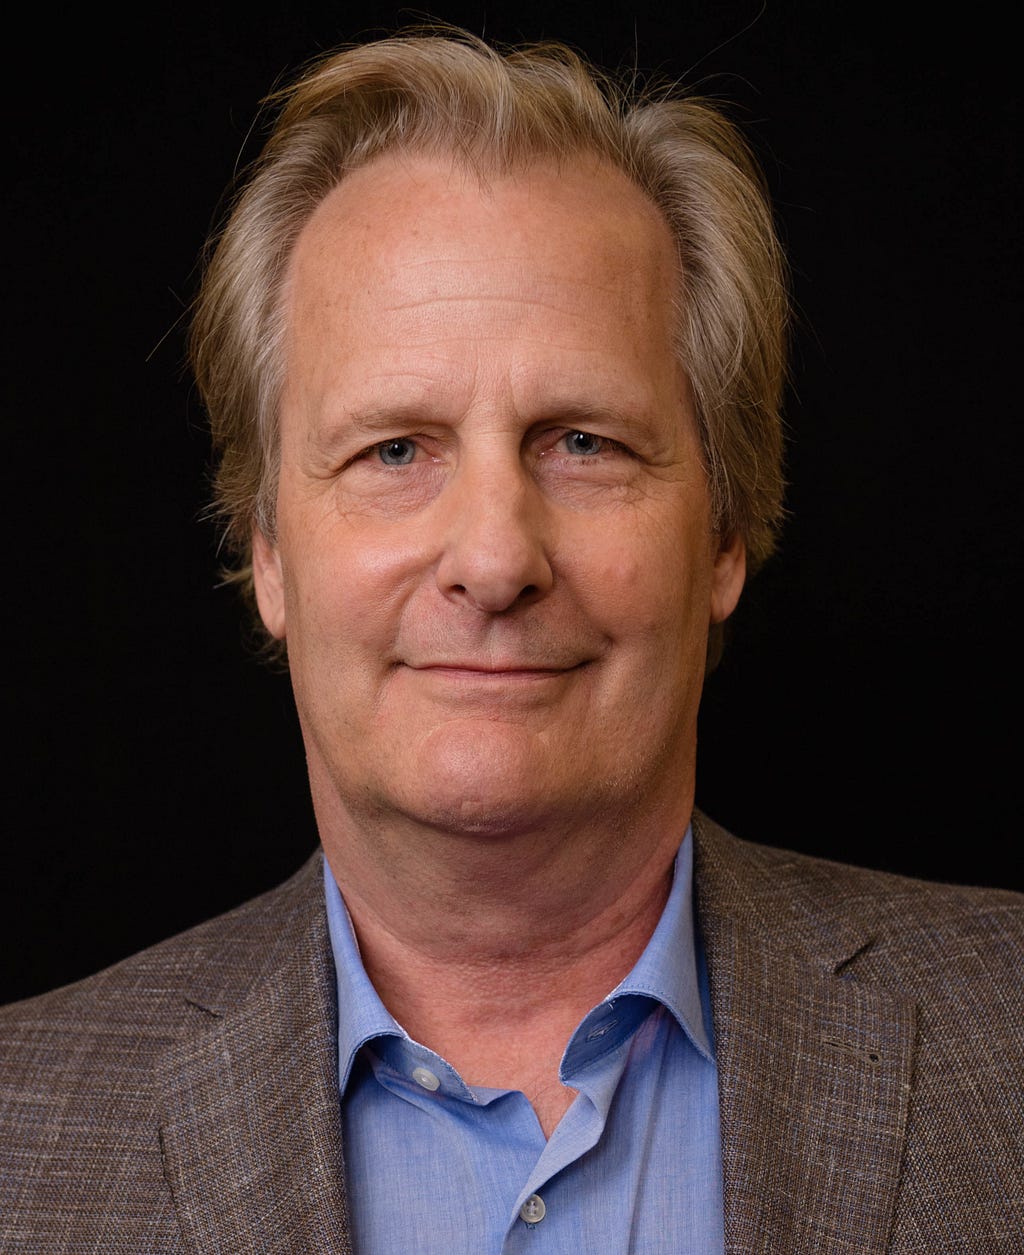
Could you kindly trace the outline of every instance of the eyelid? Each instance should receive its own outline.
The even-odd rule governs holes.
[[[397,443],[407,443],[412,445],[420,452],[425,452],[421,436],[409,434],[397,434],[376,440],[360,449],[348,460],[348,464],[379,455],[381,451],[389,445]]]
[[[572,436],[578,433],[589,437],[600,442],[600,447],[596,454],[584,455],[577,455],[582,461],[585,455],[593,459],[605,453],[622,453],[633,456],[633,452],[628,445],[600,431],[596,431],[587,426],[575,425],[553,429],[552,433],[555,437],[548,449],[543,451],[547,453],[555,451],[557,447]]]
[[[588,426],[564,423],[557,426],[550,426],[540,432],[541,441],[538,456],[545,457],[555,454],[570,457],[575,461],[598,460],[603,456],[619,454],[629,457],[637,457],[635,450],[621,440]],[[396,443],[406,443],[412,445],[415,451],[413,461],[427,460],[438,461],[438,451],[429,448],[433,442],[431,436],[420,431],[406,433],[396,433],[374,441],[353,454],[344,465],[348,466],[372,458],[379,458],[381,451],[389,445]],[[571,454],[569,450],[563,447],[565,441],[577,432],[599,442],[600,447],[592,454]]]

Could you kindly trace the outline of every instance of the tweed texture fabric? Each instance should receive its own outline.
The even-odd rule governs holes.
[[[334,986],[318,854],[295,877],[270,894],[77,984],[0,1011],[0,1252],[21,1255],[165,1255],[203,1252],[332,1253],[349,1253],[347,1207],[341,1172]]]
[[[941,886],[843,866],[736,840],[701,815],[693,817],[698,918],[705,940],[718,1057],[727,1249],[731,1255],[921,1255],[1024,1252],[1024,897],[1007,892]],[[0,1251],[5,1255],[169,1255],[350,1252],[338,1101],[333,975],[317,856],[280,889],[73,986],[0,1010]]]
[[[1024,896],[1002,891],[946,886],[864,870],[737,841],[700,816],[695,818],[695,869],[699,923],[705,937],[718,1056],[727,1250],[734,1255],[804,1252],[919,1255],[1005,1255],[1024,1251]]]

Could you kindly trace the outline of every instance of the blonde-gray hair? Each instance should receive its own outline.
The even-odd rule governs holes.
[[[784,378],[787,307],[785,269],[760,171],[738,129],[712,103],[670,91],[646,91],[598,72],[565,46],[549,43],[500,52],[465,32],[411,32],[342,50],[319,60],[291,86],[270,97],[280,110],[269,140],[239,194],[207,265],[193,323],[191,349],[196,379],[208,412],[218,464],[215,499],[237,567],[234,577],[251,591],[251,538],[256,527],[273,541],[279,457],[278,409],[282,383],[282,288],[296,239],[320,203],[348,173],[387,151],[412,150],[450,154],[481,171],[508,172],[541,157],[564,159],[583,153],[599,155],[621,170],[659,207],[676,241],[681,275],[677,341],[681,362],[693,386],[716,531],[743,537],[751,571],[772,554],[782,513],[782,433],[779,409]]]

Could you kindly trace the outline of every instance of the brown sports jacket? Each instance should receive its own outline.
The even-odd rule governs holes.
[[[719,1071],[727,1249],[731,1253],[933,1255],[1024,1252],[1024,897],[1007,892],[937,886],[740,842],[698,814],[694,821],[698,917],[706,941]],[[317,856],[280,889],[73,986],[0,1010],[0,1253],[164,1255],[259,1252],[272,1255],[350,1252],[338,1099],[333,973]]]

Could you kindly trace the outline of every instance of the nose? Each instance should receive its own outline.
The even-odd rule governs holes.
[[[462,466],[444,492],[444,545],[435,578],[443,596],[490,614],[497,614],[541,598],[550,590],[553,580],[547,537],[548,522],[544,499],[524,468],[517,463],[504,466]]]

